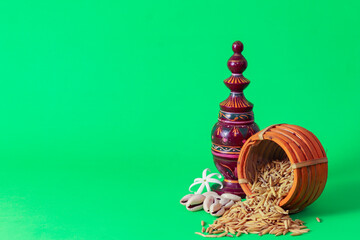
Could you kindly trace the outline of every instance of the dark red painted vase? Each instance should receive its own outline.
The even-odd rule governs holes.
[[[212,152],[215,164],[220,173],[224,176],[223,187],[221,190],[218,185],[214,190],[220,194],[227,192],[242,196],[246,196],[238,183],[237,178],[237,169],[236,171],[238,157],[241,149],[246,140],[255,133],[259,131],[259,128],[254,121],[253,104],[244,97],[243,90],[249,85],[250,81],[243,76],[243,72],[247,66],[247,62],[241,53],[243,49],[243,44],[239,41],[235,41],[232,46],[234,53],[228,61],[228,67],[232,73],[231,77],[224,80],[225,85],[231,90],[230,95],[226,100],[220,103],[220,110],[217,123],[213,127],[211,136],[212,140]]]

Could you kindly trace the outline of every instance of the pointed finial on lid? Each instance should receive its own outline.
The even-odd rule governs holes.
[[[230,58],[228,61],[228,67],[230,71],[234,74],[240,74],[245,70],[247,66],[247,62],[246,60],[241,53],[243,50],[243,44],[239,41],[235,41],[232,46],[232,49],[234,53]]]

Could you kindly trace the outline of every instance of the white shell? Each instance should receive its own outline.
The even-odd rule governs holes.
[[[229,199],[221,196],[221,198],[219,202],[220,204],[225,205],[232,200]]]
[[[228,209],[234,205],[236,203],[232,200],[230,200],[226,205],[225,203],[224,208],[227,209]]]
[[[224,207],[223,206],[223,205],[218,202],[215,203],[210,206],[210,213],[215,212]]]
[[[204,200],[205,198],[206,197],[200,194],[195,194],[188,200],[188,204],[190,202],[194,204],[202,203]]]
[[[180,201],[180,205],[181,204],[185,206],[187,202],[194,194],[189,194],[185,195]]]
[[[203,208],[203,204],[202,204],[205,198],[206,197],[200,194],[196,194],[192,196],[191,196],[189,200],[187,201],[186,206],[187,210],[192,211],[197,211],[202,209]],[[197,206],[194,206],[195,205]]]
[[[213,216],[221,216],[223,215],[225,211],[224,207],[221,206],[221,204],[217,203],[215,204],[214,204],[211,206],[212,210],[211,212],[210,210],[210,214]]]
[[[217,200],[214,196],[210,195],[208,195],[205,199],[203,203],[203,205],[204,211],[209,213],[210,211],[210,206],[215,203],[219,201],[220,200]]]
[[[203,209],[203,205],[202,204],[194,207],[189,208],[187,205],[187,210],[194,212],[194,211],[198,211],[202,209]]]
[[[233,202],[241,201],[241,197],[238,196],[230,193],[225,193],[220,196],[222,197],[235,201]]]

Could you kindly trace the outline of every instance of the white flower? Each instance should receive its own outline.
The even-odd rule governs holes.
[[[207,168],[203,171],[202,176],[202,178],[198,178],[194,179],[194,183],[190,185],[189,190],[191,193],[191,188],[196,185],[199,184],[201,184],[197,191],[196,190],[195,194],[201,194],[205,186],[206,186],[207,191],[211,191],[211,189],[209,183],[216,183],[220,185],[221,187],[219,188],[223,188],[223,186],[222,182],[214,178],[211,177],[216,176],[220,179],[223,177],[218,173],[212,173],[208,175],[206,175],[207,170],[208,171],[210,172],[210,170],[211,169]]]

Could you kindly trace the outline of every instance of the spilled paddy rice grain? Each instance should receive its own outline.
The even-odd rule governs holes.
[[[280,201],[287,195],[293,183],[293,173],[290,161],[287,159],[273,161],[263,165],[257,166],[253,165],[253,169],[256,169],[251,186],[252,195],[246,197],[246,201],[242,202],[238,202],[225,212],[222,217],[218,218],[214,223],[209,225],[206,232],[213,232],[213,235],[202,235],[206,237],[210,237],[239,236],[243,233],[248,234],[248,233],[257,234],[261,236],[267,234],[272,234],[277,236],[286,234],[290,232],[292,236],[297,236],[309,231],[302,220],[292,220],[289,215],[289,211],[284,209],[279,206]],[[318,222],[321,220],[317,218]],[[216,235],[214,235],[220,233],[222,234]]]

